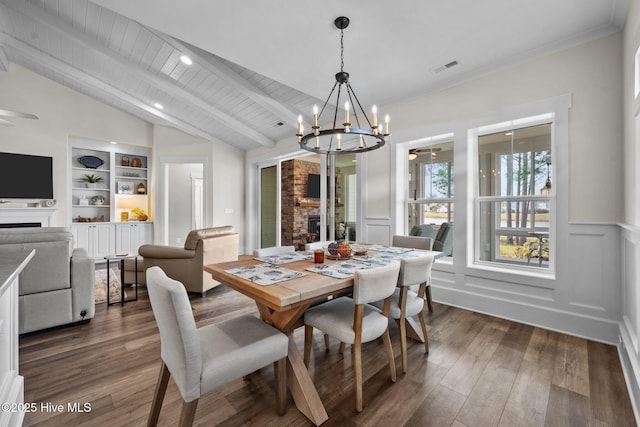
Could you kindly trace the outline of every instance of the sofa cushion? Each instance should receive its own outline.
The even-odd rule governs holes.
[[[72,322],[73,318],[71,310],[71,305],[72,293],[71,289],[62,290],[19,296],[19,333],[22,334]]]
[[[27,228],[17,228],[3,229],[0,233],[0,251],[28,251],[35,249],[35,256],[20,275],[20,283],[19,294],[22,295],[70,288],[69,278],[70,272],[70,258],[73,248],[73,236],[68,227],[31,227]]]
[[[190,250],[195,250],[199,241],[204,239],[226,235],[233,234],[233,226],[221,226],[211,228],[196,230],[192,230],[188,235],[185,241],[184,248]]]

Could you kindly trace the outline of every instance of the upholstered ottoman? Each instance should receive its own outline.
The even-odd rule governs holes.
[[[133,258],[128,258],[124,260],[124,279],[125,285],[133,284],[136,283],[136,260]],[[137,283],[139,284],[146,285],[146,278],[143,266],[143,257],[137,255]]]

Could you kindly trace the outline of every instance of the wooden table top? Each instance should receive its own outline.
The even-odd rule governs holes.
[[[253,265],[261,264],[262,262],[249,255],[239,256],[238,261],[234,261],[222,263],[204,265],[204,270],[212,275],[214,279],[252,298],[258,302],[276,311],[283,311],[299,307],[328,296],[338,294],[353,287],[353,277],[342,279],[327,276],[306,270],[310,267],[317,266],[312,259],[288,263],[279,265],[284,268],[304,272],[305,276],[266,286],[257,284],[227,272],[225,270]],[[432,254],[436,257],[442,253],[435,251],[418,251]],[[339,262],[325,258],[325,263]]]
[[[241,256],[238,261],[234,261],[222,263],[204,265],[204,270],[212,275],[214,279],[246,295],[276,311],[282,311],[298,307],[328,296],[336,294],[353,287],[353,277],[342,279],[327,276],[305,270],[310,267],[316,266],[312,259],[283,264],[281,267],[305,273],[305,276],[275,284],[265,286],[253,283],[247,280],[224,271],[225,270],[253,265],[263,264],[252,256]],[[325,259],[325,263],[337,262]]]

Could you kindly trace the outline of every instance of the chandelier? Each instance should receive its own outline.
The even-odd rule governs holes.
[[[372,121],[366,114],[349,81],[349,73],[344,71],[344,29],[348,27],[350,20],[346,17],[339,17],[334,20],[335,25],[340,31],[340,72],[335,74],[335,82],[324,104],[318,113],[318,106],[313,107],[313,122],[311,132],[304,134],[301,114],[298,118],[297,137],[301,148],[315,153],[328,154],[348,154],[364,152],[374,150],[383,146],[389,134],[389,115],[386,116],[384,126],[378,123],[377,110],[375,104],[372,109]],[[318,124],[334,93],[336,93],[332,128],[322,130]],[[343,86],[346,88],[344,92],[347,99],[344,103],[343,113],[339,115],[339,107]],[[339,127],[339,116],[343,117],[342,127]],[[353,118],[355,127],[352,127],[351,116]]]

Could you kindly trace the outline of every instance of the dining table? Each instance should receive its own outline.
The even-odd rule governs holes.
[[[288,385],[296,407],[317,426],[329,419],[327,413],[306,367],[302,356],[293,339],[294,330],[303,325],[303,313],[315,302],[347,293],[353,288],[354,279],[352,275],[345,277],[335,277],[311,271],[308,269],[331,267],[332,263],[344,262],[344,259],[338,260],[325,259],[323,264],[316,264],[312,256],[277,265],[271,264],[247,255],[241,256],[235,261],[203,265],[204,271],[211,274],[214,279],[231,288],[253,299],[257,306],[261,319],[289,336],[288,361]],[[257,279],[263,266],[272,266],[272,272],[278,269],[290,273],[287,279],[272,284],[261,283]],[[416,339],[421,339],[421,331],[412,324],[407,325],[414,331],[409,335]],[[415,252],[430,254],[436,257],[439,252],[415,250]],[[256,272],[252,275],[239,274],[246,271]]]

